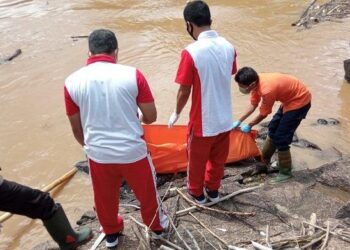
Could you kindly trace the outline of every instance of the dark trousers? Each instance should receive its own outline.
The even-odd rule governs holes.
[[[303,119],[305,118],[308,112],[311,107],[311,103],[310,103],[299,109],[293,110],[283,113],[282,105],[278,110],[273,117],[268,126],[269,130],[269,136],[272,140],[274,144],[279,151],[284,151],[289,149],[293,139],[293,135]]]
[[[2,184],[0,184],[0,211],[10,212],[10,213],[22,215],[29,217],[33,219],[38,219],[45,220],[49,219],[54,215],[57,210],[57,206],[53,200],[48,193],[19,184],[14,182],[8,181],[4,179]]]

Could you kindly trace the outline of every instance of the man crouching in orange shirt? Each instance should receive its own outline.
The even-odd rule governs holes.
[[[240,91],[244,94],[250,94],[251,98],[251,105],[244,115],[237,121],[233,123],[233,128],[239,127],[243,121],[251,115],[258,106],[261,100],[260,113],[248,124],[241,126],[241,131],[245,133],[249,133],[253,126],[259,123],[271,113],[275,101],[281,102],[281,106],[273,117],[268,126],[268,135],[262,149],[262,162],[269,164],[272,156],[277,148],[278,152],[278,163],[279,173],[272,181],[272,183],[284,181],[292,177],[291,173],[292,165],[290,150],[290,145],[292,141],[294,133],[303,119],[305,118],[311,106],[311,93],[301,81],[294,77],[289,75],[278,73],[263,73],[259,74],[252,68],[248,67],[244,67],[239,70],[235,76],[235,81],[238,83]]]

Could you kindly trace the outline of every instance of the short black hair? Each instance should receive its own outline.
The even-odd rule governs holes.
[[[117,39],[115,35],[112,31],[105,29],[97,29],[92,32],[89,36],[88,43],[89,41],[89,51],[93,54],[110,54],[115,51],[118,47],[118,44]]]
[[[191,22],[198,26],[198,27],[209,26],[211,25],[211,16],[210,12],[209,7],[204,1],[196,0],[198,1],[192,1],[188,2],[183,12],[185,21]]]
[[[254,82],[259,80],[259,77],[257,73],[253,68],[249,67],[244,67],[240,69],[239,69],[235,76],[235,81],[240,84],[248,86]]]

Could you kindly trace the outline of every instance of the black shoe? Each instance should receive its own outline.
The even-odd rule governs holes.
[[[219,194],[218,190],[209,191],[206,187],[205,189],[205,193],[209,200],[213,202],[215,202],[219,200]]]
[[[196,203],[200,204],[204,204],[208,201],[207,200],[204,194],[202,194],[199,196],[195,196],[193,195],[189,192],[188,192],[190,196],[194,199]]]
[[[166,236],[166,232],[162,230],[157,230],[152,232],[154,233],[153,237],[155,239],[160,239],[165,237]]]
[[[118,239],[120,235],[119,233],[116,233],[112,234],[107,234],[106,237],[106,247],[109,249],[114,249],[118,244]]]

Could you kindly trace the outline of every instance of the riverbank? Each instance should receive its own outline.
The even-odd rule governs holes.
[[[244,161],[226,166],[225,173],[220,192],[221,198],[238,191],[253,187],[258,187],[251,191],[245,192],[212,206],[213,210],[200,209],[187,213],[178,212],[193,205],[184,199],[181,194],[175,192],[169,193],[169,188],[177,188],[183,191],[185,187],[185,179],[184,174],[160,176],[158,183],[158,188],[168,215],[173,220],[182,241],[172,227],[166,239],[180,247],[186,249],[185,242],[192,249],[196,249],[197,243],[200,249],[227,249],[227,246],[234,246],[247,249],[253,249],[251,241],[267,246],[267,233],[269,243],[276,249],[303,247],[316,239],[320,240],[312,245],[320,247],[323,243],[327,245],[328,249],[346,249],[350,243],[350,157],[346,156],[334,162],[329,163],[312,170],[294,171],[294,177],[289,182],[269,186],[268,181],[275,173],[251,176],[256,163],[251,160]],[[137,201],[130,190],[125,185],[122,192],[120,213],[125,221],[125,228],[121,237],[118,249],[136,249],[142,243],[135,232],[137,226],[131,217],[141,221]],[[78,222],[83,226],[88,226],[93,228],[95,235],[92,241],[79,249],[89,249],[99,235],[99,224],[91,210]],[[170,246],[161,240],[151,240],[150,245],[151,249],[158,249],[162,245]],[[51,242],[47,242],[33,248],[37,250],[51,249],[55,245]],[[316,215],[316,227],[309,226],[311,214]],[[106,249],[103,241],[98,249]],[[313,236],[308,235],[308,231],[314,232]],[[217,237],[210,233],[209,228]],[[329,224],[328,234],[327,228]]]

